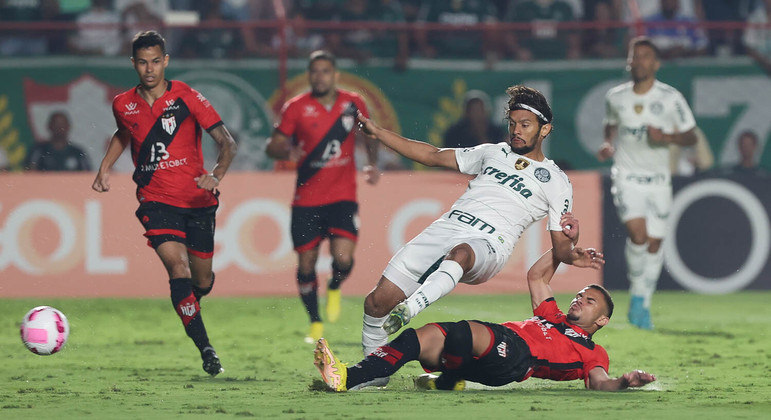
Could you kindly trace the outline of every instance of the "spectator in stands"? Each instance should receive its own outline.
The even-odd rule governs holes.
[[[737,143],[738,150],[740,155],[740,162],[731,168],[732,173],[742,174],[763,175],[767,173],[759,167],[758,162],[757,149],[758,151],[759,141],[757,133],[751,130],[744,130],[739,136]]]
[[[469,90],[464,97],[463,110],[463,117],[445,131],[443,142],[443,147],[448,148],[462,148],[473,147],[485,143],[496,143],[504,141],[505,134],[502,128],[497,125],[493,124],[490,118],[490,97],[485,93],[478,90]]]
[[[526,61],[534,59],[556,59],[561,58],[576,59],[581,57],[581,42],[580,33],[576,31],[558,30],[557,26],[559,22],[575,21],[575,13],[570,4],[562,0],[511,0],[505,19],[506,22],[532,23],[530,31],[508,31],[504,37],[504,47],[507,55],[512,55],[518,59]]]
[[[48,37],[38,30],[14,30],[0,33],[0,56],[40,56],[49,54]],[[45,19],[51,20],[54,16],[58,15],[58,3],[54,0],[30,0],[22,1],[0,0],[0,21],[13,22],[38,21]]]
[[[424,31],[416,33],[418,46],[422,55],[426,57],[461,58],[484,58],[489,61],[494,60],[496,52],[495,43],[495,33],[491,30],[457,30],[453,31]],[[494,22],[497,20],[495,16],[496,11],[491,3],[474,0],[453,0],[447,1],[422,2],[420,12],[419,21],[430,23],[440,23],[460,27]]]
[[[235,58],[245,56],[244,42],[239,29],[226,27],[227,22],[222,13],[222,6],[223,0],[207,0],[198,2],[198,9],[202,22],[221,25],[217,27],[204,29],[196,28],[189,30],[180,45],[180,55],[185,58]]]
[[[292,57],[306,57],[313,51],[327,48],[324,37],[318,32],[308,30],[306,23],[305,11],[297,7],[290,16],[290,24],[286,27],[287,32],[285,38],[288,50],[288,55]],[[271,46],[273,51],[278,52],[281,42],[280,38],[277,34],[272,37]]]
[[[170,8],[168,0],[114,0],[114,8],[121,15],[121,20],[126,26],[124,34],[124,52],[129,53],[128,48],[136,33],[148,30],[159,29],[163,23],[163,16],[168,12]]]
[[[368,28],[331,32],[327,39],[330,48],[334,54],[340,57],[350,57],[361,61],[374,57],[395,57],[395,68],[402,70],[406,67],[406,62],[408,55],[407,35],[405,31],[383,30],[375,30]],[[404,16],[400,4],[394,0],[345,0],[339,13],[335,16],[335,20],[342,22],[366,21],[395,23],[396,22],[404,22]]]
[[[70,121],[66,113],[59,111],[55,111],[49,116],[48,123],[48,128],[50,137],[48,141],[35,144],[29,155],[28,162],[28,169],[35,171],[90,171],[91,168],[89,160],[84,150],[74,145],[69,141]]]
[[[587,0],[584,5],[585,10],[584,21],[593,23],[598,26],[584,30],[582,34],[582,41],[584,54],[594,58],[607,58],[620,57],[623,51],[624,37],[625,30],[611,26],[620,20],[621,12],[617,3],[613,0]]]
[[[111,4],[110,0],[93,0],[91,9],[77,17],[76,22],[77,22],[78,30],[75,36],[71,41],[71,51],[78,54],[91,54],[112,56],[116,56],[121,50],[122,44],[120,27],[121,21],[120,14],[110,8]]]
[[[698,6],[701,10],[705,20],[709,22],[719,22],[721,23],[746,21],[748,14],[747,5],[748,1],[726,0],[698,0]],[[709,45],[709,53],[713,55],[722,56],[727,56],[743,52],[741,41],[741,29],[729,29],[717,28],[707,30]]]
[[[771,31],[766,26],[769,21],[769,12],[771,12],[771,0],[766,0],[767,6],[764,4],[758,5],[755,9],[750,11],[747,19],[747,23],[753,25],[745,29],[743,36],[743,45],[746,52],[762,69],[767,75],[771,76],[771,36]]]
[[[660,0],[660,12],[652,15],[645,19],[648,35],[661,52],[661,57],[665,59],[683,57],[687,57],[703,55],[707,52],[708,41],[704,31],[696,25],[700,22],[697,18],[684,15],[679,12],[680,5],[679,0]]]

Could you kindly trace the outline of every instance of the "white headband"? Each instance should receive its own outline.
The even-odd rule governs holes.
[[[541,120],[545,123],[549,123],[549,122],[546,118],[541,112],[534,108],[528,105],[521,103],[515,103],[514,106],[516,108],[524,109],[529,111],[533,113]]]

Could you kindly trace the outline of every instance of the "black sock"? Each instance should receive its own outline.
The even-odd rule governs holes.
[[[200,305],[193,292],[190,278],[177,278],[169,280],[171,296],[171,299],[175,309],[182,321],[187,335],[191,338],[198,349],[202,352],[207,347],[211,347],[201,316]]]
[[[348,368],[347,373],[347,389],[371,380],[377,378],[390,376],[408,362],[413,360],[417,360],[420,353],[420,346],[416,332],[413,328],[408,328],[401,333],[398,337],[386,345],[378,348],[356,365]]]
[[[318,288],[317,277],[315,272],[308,274],[303,274],[298,271],[297,276],[298,285],[300,297],[310,318],[310,322],[320,322],[321,320],[318,309],[318,294],[317,292]]]
[[[328,289],[333,290],[339,289],[343,281],[348,278],[351,272],[353,265],[353,259],[349,265],[345,266],[338,265],[336,261],[333,260],[332,265],[332,277],[329,282]]]
[[[195,296],[198,301],[200,301],[203,296],[205,296],[209,294],[213,288],[215,279],[215,274],[216,273],[212,272],[212,280],[210,286],[206,288],[199,288],[198,286],[192,285],[192,289]]]

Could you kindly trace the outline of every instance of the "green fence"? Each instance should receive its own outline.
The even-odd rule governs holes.
[[[552,102],[556,126],[548,143],[547,156],[566,162],[575,169],[591,169],[601,167],[592,156],[602,140],[603,97],[609,88],[627,79],[622,60],[534,63],[500,63],[490,70],[481,63],[470,61],[413,61],[409,71],[397,72],[386,66],[342,62],[340,86],[363,93],[376,116],[407,136],[439,144],[444,130],[460,116],[463,94],[469,89],[483,90],[493,98],[494,120],[502,124],[505,87],[517,83],[525,83],[542,90]],[[34,140],[47,138],[46,121],[52,110],[66,109],[73,121],[71,140],[87,149],[93,164],[97,164],[103,153],[105,141],[115,128],[110,108],[112,96],[136,84],[136,77],[128,59],[90,59],[73,57],[0,60],[0,144],[12,168],[20,168],[27,149]],[[761,140],[761,165],[771,169],[771,155],[763,147],[771,129],[771,82],[748,59],[723,60],[705,59],[665,64],[659,74],[659,79],[679,89],[689,101],[699,125],[707,135],[718,165],[727,167],[738,160],[735,143],[738,133],[747,129],[756,130]],[[173,56],[166,76],[188,82],[211,100],[239,142],[241,153],[234,166],[240,170],[269,169],[273,163],[262,154],[273,123],[273,110],[280,105],[279,75],[275,61],[174,60]],[[305,89],[304,62],[290,62],[287,90],[290,95]],[[205,150],[207,157],[213,156],[213,143],[207,140]],[[118,167],[127,171],[131,162],[123,161]]]

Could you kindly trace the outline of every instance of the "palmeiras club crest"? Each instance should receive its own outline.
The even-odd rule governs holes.
[[[173,134],[176,127],[176,121],[174,115],[170,115],[168,114],[162,116],[161,121],[162,127],[169,135]]]

